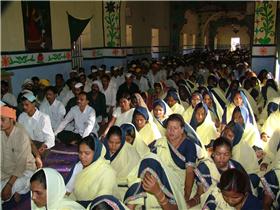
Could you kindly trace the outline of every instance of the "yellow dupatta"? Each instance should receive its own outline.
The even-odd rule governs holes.
[[[42,168],[36,171],[43,170],[46,178],[47,198],[47,206],[38,208],[31,198],[31,209],[34,210],[47,210],[45,209],[52,210],[52,209],[59,210],[84,210],[84,207],[79,204],[76,202],[65,197],[66,189],[64,181],[62,176],[55,169],[49,168]]]
[[[263,163],[267,163],[268,164],[268,168],[267,171],[270,171],[268,170],[275,167],[279,167],[280,169],[280,148],[279,150],[278,148],[279,143],[280,145],[280,128],[278,128],[273,134],[269,141],[266,145],[264,149],[265,155],[264,160],[263,158]],[[277,150],[278,149],[278,153]]]
[[[184,196],[181,190],[181,186],[179,182],[178,183],[178,178],[177,176],[170,168],[166,167],[165,163],[155,154],[151,153],[146,156],[142,160],[149,159],[153,159],[160,163],[160,164],[164,171],[167,177],[173,193],[172,197],[173,196],[179,209],[183,210],[187,209],[185,201]],[[145,205],[145,209],[154,210],[158,209],[162,209],[160,205],[154,195],[146,192],[143,192],[140,196],[136,195],[131,199],[132,198],[126,198],[125,203],[138,205],[137,206],[136,209],[141,209],[137,207]],[[136,183],[141,183],[142,177],[146,173],[142,172],[139,178],[138,175],[140,167],[140,162],[129,175],[129,186],[130,186]],[[145,171],[149,171],[158,181],[161,189],[164,193],[169,195],[170,192],[168,192],[167,188],[162,184],[160,179],[159,179],[157,174],[150,168],[146,168]],[[143,197],[146,195],[147,196],[145,202]]]
[[[131,128],[134,129],[135,134],[135,138],[132,145],[136,150],[141,158],[142,158],[147,154],[151,151],[150,150],[149,148],[141,138],[141,137],[138,132],[134,125],[131,123],[126,123],[120,126],[123,132],[126,134],[127,130],[127,129]]]
[[[261,132],[265,132],[267,135],[271,137],[276,129],[279,128],[280,116],[280,111],[276,111],[272,113],[271,113],[263,125],[261,129]]]
[[[145,143],[147,145],[148,145],[154,141],[155,140],[161,138],[161,134],[157,127],[154,123],[148,122],[147,122],[145,126],[139,131],[138,130],[139,135]]]
[[[225,94],[222,89],[218,87],[215,87],[211,90],[213,91],[217,94],[224,103],[226,106],[228,104],[228,100],[226,99]]]
[[[206,193],[202,194],[200,198],[201,202],[201,207],[198,209],[207,209],[206,206],[208,204],[207,199],[211,194],[215,199],[215,202],[216,206],[215,210],[235,210],[235,208],[230,206],[223,198],[222,194],[219,188],[215,185],[211,185],[211,186]],[[210,200],[209,202],[211,202]]]
[[[164,128],[162,124],[154,117],[154,122],[158,129],[162,137],[164,137],[166,133],[166,128]]]
[[[106,153],[106,150],[104,146],[102,146],[102,151],[100,157],[94,162],[90,165],[85,168],[79,173],[77,175],[75,180],[74,189],[70,196],[74,200],[87,201],[92,200],[96,197],[102,195],[108,194],[110,195],[114,195],[117,186],[117,182],[116,173],[110,164],[104,157]]]
[[[182,115],[184,119],[184,120],[186,123],[190,123],[194,109],[191,105],[190,105]]]
[[[165,108],[165,112],[163,120],[162,119],[160,123],[159,120],[155,117],[154,112],[152,112],[153,118],[153,120],[155,124],[160,132],[162,137],[164,137],[166,133],[166,129],[163,125],[162,122],[168,118],[172,113],[173,115],[173,112],[169,106],[168,106],[164,100],[160,100],[161,103],[158,103],[158,105],[164,108]],[[156,103],[156,102],[157,101],[153,102]]]
[[[140,159],[140,157],[134,147],[128,143],[124,143],[123,147],[121,149],[115,158],[112,160],[111,165],[116,172],[118,188],[118,195],[119,193],[118,199],[123,200],[125,193],[127,190],[128,181],[127,179],[128,175],[135,166],[139,163]]]
[[[176,174],[181,187],[180,191],[183,192],[184,192],[186,170],[184,169],[179,168],[175,163],[172,158],[171,153],[168,146],[168,140],[166,137],[162,137],[162,138],[157,140],[156,142],[157,152],[158,157],[159,157],[166,167],[167,167]]]
[[[241,164],[247,172],[249,174],[254,174],[252,173],[258,174],[260,170],[259,167],[258,160],[255,152],[252,147],[250,147],[248,143],[241,139],[241,140],[238,144],[233,147],[232,154],[232,158]]]
[[[211,141],[211,140],[215,140],[219,135],[219,133],[218,133],[214,123],[210,119],[210,121],[206,118],[202,124],[197,127],[196,132],[199,137],[201,141],[204,145],[208,145]]]
[[[182,115],[185,111],[184,107],[180,104],[178,102],[176,103],[171,107],[170,107],[174,114],[175,113]]]
[[[260,134],[257,128],[250,123],[247,123],[245,126],[244,132],[242,138],[242,140],[246,141],[251,147],[256,146],[262,149],[264,149],[264,143],[260,138]]]
[[[223,120],[222,119],[223,111],[223,109],[219,102],[216,98],[214,94],[212,94],[214,100],[215,106],[216,104],[216,109],[218,117],[219,117],[219,121]]]
[[[208,157],[201,161],[208,167],[209,170],[212,182],[212,185],[217,185],[219,183],[221,175],[218,170],[212,158],[210,157]],[[193,170],[198,177],[203,185],[205,193],[210,187],[208,184],[209,183],[205,183],[206,181],[203,180],[204,178],[202,174],[200,173],[198,169]]]

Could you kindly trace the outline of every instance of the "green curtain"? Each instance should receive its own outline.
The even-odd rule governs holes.
[[[89,22],[92,18],[93,17],[91,17],[87,19],[79,19],[72,16],[67,12],[68,17],[68,21],[70,33],[71,44],[75,41],[76,41],[83,31]]]

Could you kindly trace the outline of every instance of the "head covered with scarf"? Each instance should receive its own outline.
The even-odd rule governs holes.
[[[201,102],[197,104],[193,112],[193,113],[190,123],[191,127],[195,130],[197,129],[197,127],[201,125],[205,120],[208,112],[208,108],[206,104],[202,102]],[[198,122],[196,117],[196,113],[199,111],[197,110],[202,108],[204,111],[204,118],[202,122]]]
[[[125,134],[119,126],[112,126],[109,130],[106,136],[104,142],[103,140],[104,145],[106,148],[106,153],[105,158],[111,161],[113,161],[117,156],[121,150],[124,145],[126,141],[125,138]],[[110,146],[110,138],[114,135],[120,138],[120,147],[112,154],[111,155]]]

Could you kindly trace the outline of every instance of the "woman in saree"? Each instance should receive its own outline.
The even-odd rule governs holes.
[[[130,209],[126,206],[119,200],[115,197],[111,195],[103,195],[96,198],[91,202],[87,208],[87,210],[128,210]]]
[[[228,123],[231,121],[233,110],[234,112],[235,107],[239,106],[242,107],[246,108],[249,116],[249,122],[255,126],[257,129],[257,126],[255,118],[252,110],[250,104],[249,104],[245,95],[241,90],[236,90],[232,92],[229,97],[230,97],[230,102],[226,107],[223,113],[222,120],[222,128]]]
[[[131,105],[131,98],[129,93],[124,93],[119,100],[119,107],[116,108],[113,112],[112,117],[107,127],[101,136],[103,138],[105,137],[111,126],[112,127],[114,125],[120,126],[121,124],[126,123],[132,122],[132,118],[134,110]]]
[[[250,186],[250,182],[247,175],[241,171],[237,169],[233,168],[234,169],[229,169],[222,173],[218,187],[213,187],[209,189],[207,193],[207,197],[204,205],[202,205],[202,209],[213,210],[262,210],[262,206],[260,201],[251,193]]]
[[[242,126],[244,130],[244,132],[242,136],[242,141],[246,141],[251,147],[260,149],[264,149],[264,143],[260,138],[260,134],[257,128],[255,127],[250,123],[249,122],[249,116],[246,108],[241,106],[242,107],[237,106],[239,107],[235,107],[235,108],[232,115],[232,121]]]
[[[142,107],[137,107],[134,111],[133,115],[133,119],[132,121],[140,135],[142,139],[142,141],[144,141],[146,145],[148,145],[155,140],[161,138],[161,136],[160,132],[154,122],[149,121],[149,116],[148,111],[146,108]]]
[[[77,209],[81,210],[85,209],[79,204],[74,201],[69,199],[65,197],[66,190],[65,185],[63,178],[55,169],[47,168],[41,168],[35,172],[32,176],[30,180],[31,192],[31,210],[45,210],[49,209],[64,210],[75,210]]]
[[[277,111],[274,108],[275,105],[272,104],[280,104],[280,97],[276,97],[278,98],[275,98],[267,102],[266,106],[263,108],[258,120],[258,123],[259,127],[262,127],[264,123],[269,116],[272,112]]]
[[[141,161],[129,175],[129,188],[125,196],[124,202],[131,210],[144,208],[151,210],[155,209],[172,210],[187,209],[186,206],[183,194],[179,189],[181,187],[176,176],[161,160],[157,155],[151,153],[143,159]]]
[[[185,200],[186,202],[190,199],[192,192],[196,192],[196,189],[193,189],[194,177],[194,169],[198,161],[199,160],[207,156],[207,153],[203,145],[198,138],[195,132],[189,125],[185,123],[182,116],[178,114],[172,114],[166,121],[166,136],[154,142],[151,149],[152,152],[157,154],[161,160],[169,169],[175,173],[180,184],[180,192],[184,194]]]
[[[98,138],[92,135],[90,135],[82,139],[79,145],[79,162],[75,164],[65,182],[66,184],[67,194],[73,200],[77,201],[85,207],[96,197],[101,195],[108,194],[113,195],[117,188],[117,182],[116,173],[110,164],[108,160],[105,159],[106,149]]]
[[[146,108],[149,116],[149,121],[152,122],[153,120],[153,118],[151,112],[150,113],[149,109],[141,95],[138,93],[134,93],[131,97],[131,102],[133,107],[135,108],[139,107],[143,107]]]
[[[165,136],[166,130],[166,128],[164,126],[164,122],[173,112],[167,104],[161,99],[157,99],[159,100],[154,101],[153,106],[153,114],[154,118],[153,118],[156,125],[161,134],[161,136]]]
[[[278,158],[274,166],[273,166],[271,170],[270,170],[261,178],[261,182],[263,190],[263,209],[265,210],[278,209],[280,208],[280,159]],[[278,157],[280,156],[280,150],[278,150],[278,154],[277,152]]]
[[[261,129],[261,132],[266,134],[270,137],[271,137],[276,129],[279,128],[280,116],[280,101],[278,104],[273,102],[270,102],[270,104],[268,104],[268,117],[264,123]]]
[[[195,196],[188,202],[189,207],[193,207],[199,205],[201,196],[203,197],[203,193],[207,192],[211,185],[217,186],[219,182],[222,173],[228,169],[235,168],[246,173],[245,169],[241,165],[241,164],[236,161],[231,159],[232,146],[229,140],[223,137],[219,137],[214,141],[213,146],[213,152],[211,156],[201,161],[198,165],[194,172],[196,176],[197,192]]]
[[[179,95],[183,106],[185,110],[190,106],[190,104],[189,100],[191,97],[191,91],[187,86],[187,85],[183,83],[187,83],[183,80],[179,80],[182,81],[179,85],[178,88]]]
[[[163,84],[161,82],[158,82],[154,83],[154,89],[153,100],[159,99],[163,99],[162,100],[166,97],[166,92],[165,92]]]
[[[274,132],[267,144],[265,145],[264,150],[265,155],[262,162],[260,166],[260,169],[263,171],[268,171],[273,168],[275,168],[276,164],[279,163],[280,157],[280,128],[279,128],[274,131]]]
[[[117,197],[121,200],[123,200],[124,195],[127,190],[128,185],[127,181],[127,177],[130,171],[138,164],[140,160],[140,156],[138,154],[136,150],[131,144],[127,143],[126,142],[125,136],[120,127],[116,126],[112,126],[108,132],[108,133],[104,141],[104,145],[105,145],[107,151],[106,154],[106,159],[110,160],[111,165],[114,170],[116,171],[118,190],[118,195]]]
[[[131,123],[126,123],[124,124],[123,124],[119,127],[121,128],[124,135],[127,143],[131,144],[136,150],[141,158],[142,158],[147,154],[151,151],[150,150],[149,148],[141,138],[141,137],[138,132],[134,125]]]
[[[170,89],[167,93],[167,95],[165,99],[166,102],[173,112],[174,113],[181,114],[181,115],[183,114],[185,110],[183,106],[180,103],[180,99],[178,94],[176,90],[177,89]]]
[[[202,95],[203,97],[203,101],[207,106],[212,120],[215,124],[216,128],[219,129],[220,127],[223,111],[223,110],[220,104],[217,100],[215,96],[209,91],[203,91]]]
[[[197,104],[193,112],[192,118],[190,124],[191,127],[195,130],[201,141],[205,146],[210,144],[212,139],[213,140],[216,139],[219,135],[219,133],[218,133],[214,123],[213,122],[209,117],[207,119],[208,109],[208,108],[206,104],[202,102],[201,102]]]
[[[274,79],[268,79],[265,84],[266,85],[262,87],[261,92],[262,96],[260,101],[259,104],[260,106],[265,107],[268,101],[269,101],[280,96],[280,92],[276,82]]]
[[[195,106],[199,103],[203,101],[202,94],[201,96],[200,92],[196,91],[192,93],[191,100],[191,106],[188,107],[182,115],[184,119],[184,120],[186,123],[190,123],[193,113]]]
[[[224,128],[224,129],[221,134],[221,136],[225,137],[231,141],[233,147],[232,152],[232,159],[240,163],[244,168],[248,174],[252,183],[254,191],[254,194],[257,194],[256,190],[258,186],[259,182],[259,177],[258,175],[260,171],[257,157],[255,152],[251,146],[244,140],[243,139],[243,135],[244,131],[243,127],[239,124],[232,121]]]

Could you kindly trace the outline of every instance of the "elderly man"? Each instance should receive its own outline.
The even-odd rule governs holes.
[[[51,124],[50,117],[46,114],[40,111],[36,108],[35,103],[36,99],[34,95],[30,93],[27,93],[23,95],[21,100],[23,105],[24,112],[19,115],[18,122],[20,123],[24,126],[31,139],[33,143],[37,148],[41,156],[45,156],[48,149],[49,149],[55,145],[55,138]]]
[[[13,109],[7,106],[1,106],[1,113],[0,111],[1,119],[1,194],[2,202],[9,200],[15,193],[15,199],[17,200],[21,194],[26,194],[29,190],[29,180],[32,175],[36,169],[35,160],[31,152],[31,146],[29,137],[27,133],[23,127],[16,122],[16,110]]]

